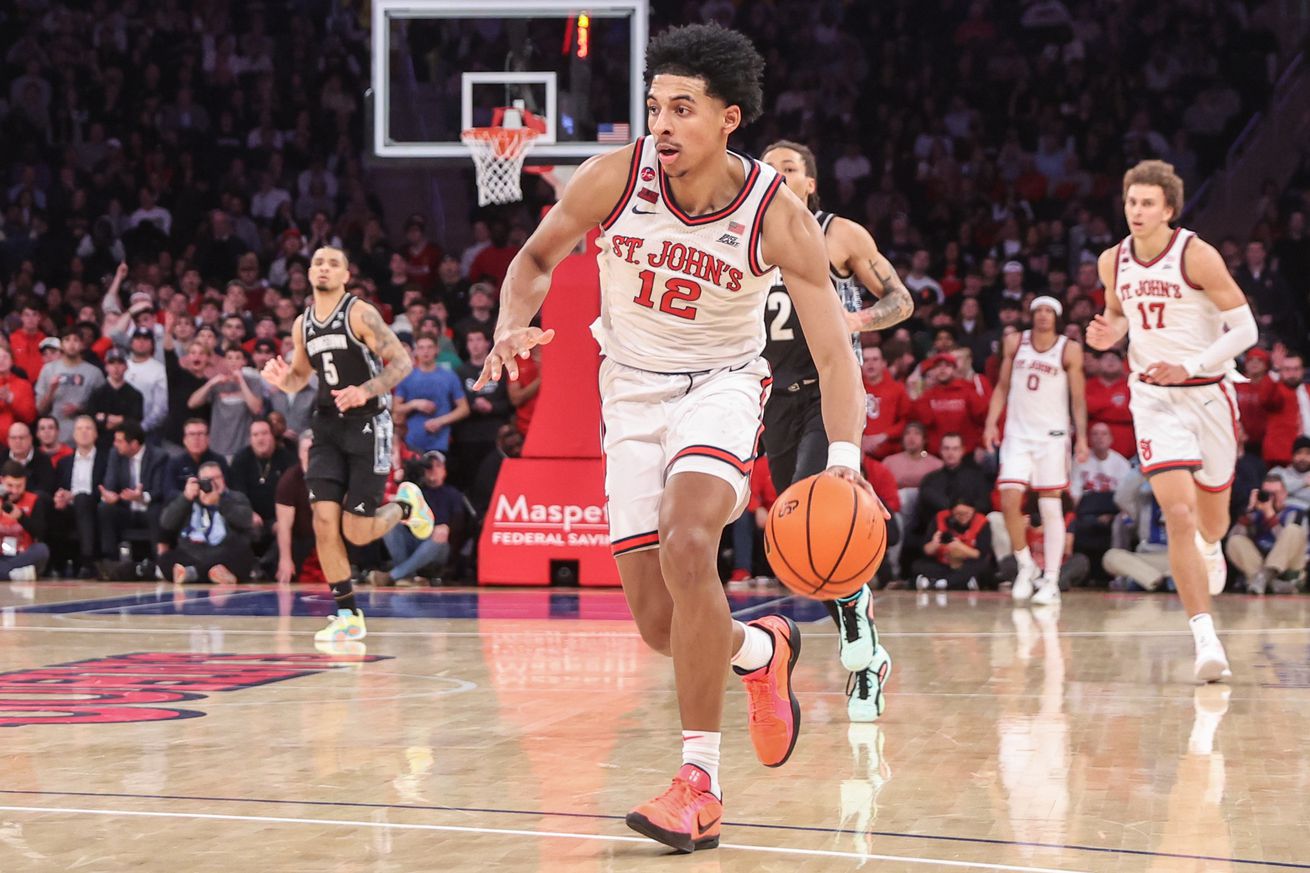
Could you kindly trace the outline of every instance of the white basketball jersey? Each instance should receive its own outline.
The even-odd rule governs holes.
[[[630,367],[664,373],[696,372],[743,364],[759,356],[765,343],[763,306],[772,282],[772,267],[762,262],[762,218],[783,180],[780,174],[760,162],[729,152],[742,165],[745,180],[737,196],[723,208],[704,216],[690,216],[674,201],[668,181],[656,158],[654,139],[648,136],[637,139],[625,193],[601,227],[600,247],[601,315],[591,327],[604,355]]]
[[[1039,440],[1070,433],[1070,420],[1068,378],[1063,359],[1067,338],[1060,334],[1049,349],[1039,352],[1032,344],[1032,331],[1024,330],[1013,360],[1006,410],[1005,436],[1031,440]]]
[[[1152,260],[1143,263],[1135,254],[1131,236],[1124,239],[1117,249],[1114,288],[1128,322],[1130,372],[1140,375],[1154,362],[1180,363],[1208,348],[1219,338],[1223,330],[1219,310],[1205,293],[1188,278],[1184,266],[1184,252],[1196,233],[1177,227],[1165,248]],[[1231,360],[1209,371],[1196,373],[1193,381],[1211,381],[1221,377],[1232,364]]]

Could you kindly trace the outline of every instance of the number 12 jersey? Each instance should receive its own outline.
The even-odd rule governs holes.
[[[740,162],[745,182],[727,205],[706,215],[690,216],[677,204],[656,156],[654,139],[648,136],[637,139],[623,195],[601,226],[600,246],[601,314],[591,329],[605,356],[632,368],[663,373],[699,372],[742,365],[758,357],[764,346],[763,306],[772,282],[773,268],[762,261],[762,228],[764,215],[782,183],[782,177],[762,163],[729,151],[728,158]]]

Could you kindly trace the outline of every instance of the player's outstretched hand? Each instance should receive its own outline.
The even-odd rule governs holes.
[[[1144,380],[1152,384],[1165,386],[1181,384],[1189,378],[1187,371],[1182,365],[1158,361],[1149,365],[1144,372]]]
[[[891,516],[889,512],[869,483],[860,472],[848,467],[837,465],[826,468],[825,473],[852,482],[871,496],[883,518],[889,520]]]
[[[517,378],[518,372],[516,357],[528,358],[533,347],[547,344],[554,339],[555,333],[553,329],[543,330],[533,327],[512,330],[497,341],[488,355],[478,380],[473,387],[472,391],[478,391],[490,381],[499,381],[503,370],[511,380]]]
[[[278,390],[282,390],[283,382],[290,370],[290,366],[280,354],[269,359],[261,371],[261,376],[265,382]]]
[[[331,392],[338,410],[344,412],[361,406],[368,402],[372,396],[366,389],[358,385],[354,385],[341,389],[336,389]]]

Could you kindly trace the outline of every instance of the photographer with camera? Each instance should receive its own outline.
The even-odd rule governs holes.
[[[0,572],[0,578],[16,581],[34,581],[43,571],[51,556],[45,541],[49,511],[49,497],[27,490],[28,473],[23,464],[10,459],[0,466]]]
[[[935,517],[931,536],[923,546],[924,557],[914,563],[913,571],[916,575],[916,587],[920,590],[934,589],[974,590],[991,585],[991,534],[986,517],[975,508],[967,495],[959,495],[950,508],[939,511]]]
[[[1249,593],[1262,594],[1269,590],[1276,594],[1290,594],[1297,590],[1307,563],[1307,535],[1305,510],[1289,505],[1287,488],[1283,478],[1273,472],[1264,478],[1260,488],[1251,492],[1247,511],[1233,528],[1226,543],[1226,554],[1233,565],[1245,576]]]
[[[175,584],[200,581],[229,584],[248,580],[255,561],[251,546],[253,512],[247,496],[227,489],[222,469],[215,461],[201,464],[196,476],[189,478],[183,489],[164,509],[161,516],[161,527],[177,536],[178,547],[159,556],[158,565],[161,578],[171,578]]]

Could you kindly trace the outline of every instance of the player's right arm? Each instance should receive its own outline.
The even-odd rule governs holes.
[[[305,348],[302,324],[304,316],[302,315],[295,320],[292,331],[294,349],[292,359],[289,365],[280,355],[273,356],[266,364],[261,373],[262,378],[273,387],[293,394],[304,388],[313,374],[313,367]]]
[[[1096,315],[1088,326],[1086,334],[1087,345],[1096,350],[1105,350],[1113,347],[1127,335],[1129,323],[1123,312],[1115,283],[1116,262],[1119,252],[1119,245],[1102,252],[1098,259],[1098,273],[1100,281],[1105,290],[1106,308],[1104,313]]]
[[[1020,343],[1020,334],[1014,332],[1005,338],[1003,346],[1003,356],[999,371],[997,384],[992,393],[983,433],[983,447],[989,451],[994,451],[999,445],[999,419],[1008,398],[1014,358]]]
[[[495,342],[473,390],[480,390],[487,382],[500,379],[503,368],[511,379],[517,378],[516,356],[526,356],[534,346],[547,344],[554,336],[554,330],[542,330],[530,326],[549,291],[552,271],[566,257],[589,230],[602,224],[624,192],[636,144],[588,159],[582,164],[569,182],[560,200],[548,213],[511,262],[500,292],[500,313],[494,333]]]

